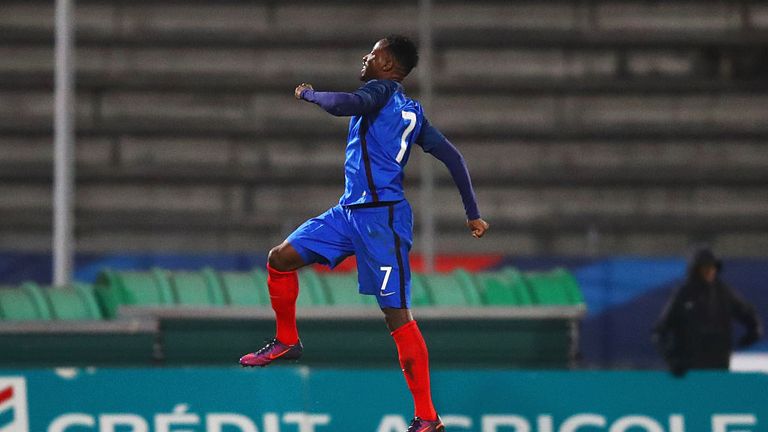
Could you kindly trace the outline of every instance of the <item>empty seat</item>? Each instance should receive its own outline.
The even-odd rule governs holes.
[[[27,283],[18,288],[8,288],[0,287],[0,319],[10,321],[47,320],[51,319],[50,311],[42,293],[37,285],[32,283]]]
[[[301,307],[320,306],[324,306],[328,304],[328,299],[322,282],[316,272],[310,269],[306,269],[299,272],[299,295],[297,301],[297,306]]]
[[[476,286],[470,275],[465,271],[461,270],[457,270],[449,274],[424,274],[423,278],[433,305],[436,306],[479,306],[481,302]]]
[[[568,304],[576,305],[580,305],[585,303],[583,295],[576,278],[571,272],[563,268],[559,268],[553,271],[558,280],[565,288],[566,295],[570,303]]]
[[[540,273],[532,272],[525,275],[526,281],[530,287],[535,303],[543,305],[574,305],[583,303],[583,298],[574,277],[566,269],[556,269],[550,272]]]
[[[517,305],[517,299],[506,280],[506,276],[502,273],[496,272],[483,272],[476,275],[485,304],[497,306],[498,305]]]
[[[330,305],[335,306],[363,306],[378,305],[374,296],[359,294],[357,272],[350,272],[348,273],[327,273],[320,277],[325,285],[328,295]]]
[[[221,284],[225,303],[234,306],[238,306],[249,307],[270,305],[267,283],[267,277],[264,271],[258,269],[248,272],[218,272],[217,275]],[[205,269],[206,272],[215,273],[210,269]]]
[[[478,273],[476,277],[480,285],[485,303],[490,306],[530,306],[533,302],[529,289],[523,277],[517,270],[510,269],[494,272],[486,272]]]
[[[165,273],[157,268],[149,272],[121,271],[105,270],[101,272],[97,278],[96,287],[96,293],[97,299],[106,317],[115,317],[120,304],[143,306],[173,305],[174,297]]]
[[[412,306],[431,306],[433,303],[429,292],[426,286],[423,275],[415,273],[412,273],[411,278],[411,302]]]
[[[173,294],[174,304],[185,306],[220,306],[224,305],[224,300],[221,286],[217,277],[210,272],[203,271],[199,272],[166,272],[171,290]]]
[[[515,268],[510,267],[503,270],[511,289],[515,294],[519,305],[527,306],[532,305],[535,303],[531,293],[531,290],[524,277],[524,275]]]
[[[61,320],[99,320],[103,318],[103,314],[98,305],[94,293],[93,287],[86,284],[75,284],[71,286],[60,288],[47,287],[41,290],[46,298],[51,310],[51,318]]]

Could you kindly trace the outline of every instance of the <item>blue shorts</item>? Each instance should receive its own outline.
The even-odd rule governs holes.
[[[375,295],[381,308],[409,308],[411,279],[408,255],[413,243],[412,238],[413,219],[411,207],[405,199],[399,202],[379,207],[349,208],[338,205],[318,216],[307,221],[298,228],[286,239],[300,255],[306,264],[321,263],[333,268],[349,256],[356,255],[357,259],[359,293],[369,295]]]

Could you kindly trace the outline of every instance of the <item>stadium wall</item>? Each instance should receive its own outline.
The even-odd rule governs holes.
[[[403,378],[398,370],[372,370],[310,369],[301,366],[260,370],[210,369],[102,369],[12,370],[0,371],[0,423],[0,430],[16,432],[41,431],[53,432],[124,431],[292,432],[354,431],[399,432],[406,428],[412,407]],[[694,373],[681,380],[657,372],[516,372],[485,370],[442,370],[433,372],[433,386],[436,403],[449,430],[493,432],[569,432],[579,430],[618,432],[755,432],[764,431],[768,417],[768,375],[708,373]],[[360,403],[359,394],[365,394],[364,403]]]

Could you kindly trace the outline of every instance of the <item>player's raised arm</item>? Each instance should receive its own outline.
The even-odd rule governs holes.
[[[311,84],[303,83],[296,87],[294,95],[297,99],[303,100],[314,103],[322,108],[329,113],[335,116],[350,116],[367,114],[378,110],[386,104],[395,89],[392,85],[393,84],[375,80],[371,80],[354,92],[350,93],[344,92],[321,92],[315,91]]]
[[[489,228],[489,224],[481,218],[470,176],[464,159],[458,149],[454,146],[435,128],[425,119],[417,143],[422,146],[425,152],[429,153],[442,162],[448,169],[461,195],[467,218],[467,225],[476,239],[482,237]]]

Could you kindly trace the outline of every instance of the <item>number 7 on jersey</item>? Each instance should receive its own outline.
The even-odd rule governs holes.
[[[416,125],[416,113],[407,111],[402,111],[402,118],[409,122],[405,129],[402,135],[401,140],[400,150],[397,155],[396,160],[399,164],[401,162],[406,152],[408,144],[408,138],[409,134],[413,131]]]

